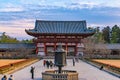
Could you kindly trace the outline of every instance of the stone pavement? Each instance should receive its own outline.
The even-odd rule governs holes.
[[[110,75],[110,74],[96,68],[80,60],[79,62],[76,62],[75,66],[73,66],[72,61],[72,59],[68,59],[67,62],[67,66],[63,67],[63,69],[68,70],[76,70],[79,74],[79,80],[120,80],[120,78],[114,77],[116,76]],[[32,80],[31,77],[30,70],[32,65],[33,67],[34,65],[35,69],[35,79],[33,80],[42,80],[41,77],[42,77],[41,72],[44,72],[46,70],[52,70],[50,69],[45,68],[47,67],[43,67],[43,60],[39,61],[35,63],[30,66],[27,67],[14,73],[13,72],[14,80]],[[2,76],[4,75],[0,75],[0,79]],[[54,68],[52,69],[56,69],[58,68]],[[7,76],[9,76],[8,74]]]

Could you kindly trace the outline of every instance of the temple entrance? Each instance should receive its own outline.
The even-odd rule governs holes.
[[[82,43],[82,39],[87,38],[85,37],[91,36],[96,32],[93,30],[88,29],[86,25],[86,21],[85,20],[81,21],[57,21],[41,20],[36,20],[35,25],[36,26],[32,29],[27,29],[29,30],[25,29],[25,30],[27,34],[36,37],[32,40],[37,44],[36,47],[36,53],[39,53],[41,55],[53,55],[52,51],[55,51],[58,45],[61,44],[68,54],[66,55],[70,56],[74,56],[78,53],[78,49],[79,45],[81,47],[85,47],[83,46],[82,46],[81,41]],[[40,49],[38,52],[38,48],[41,48],[43,49]],[[42,53],[43,51],[44,53],[44,54]],[[52,47],[47,47],[50,46]]]

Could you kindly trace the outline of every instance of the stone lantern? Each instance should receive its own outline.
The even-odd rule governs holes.
[[[55,61],[55,66],[58,66],[58,73],[61,73],[62,67],[66,65],[66,51],[62,48],[62,44],[61,46],[60,44],[55,52],[55,58],[53,59],[55,59],[54,63]]]

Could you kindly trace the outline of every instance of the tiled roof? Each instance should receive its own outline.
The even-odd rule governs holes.
[[[120,44],[96,44],[95,47],[97,49],[114,49],[112,50],[116,49],[119,49],[120,51]]]
[[[0,43],[0,49],[15,49],[22,48],[26,48],[30,49],[31,48],[35,48],[35,44],[31,43]]]
[[[90,33],[95,31],[89,30],[88,30],[86,25],[86,21],[46,21],[36,20],[35,27],[34,29],[28,31],[31,31],[29,32],[42,33]]]

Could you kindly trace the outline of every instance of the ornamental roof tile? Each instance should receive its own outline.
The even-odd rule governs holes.
[[[92,30],[88,30],[86,25],[86,21],[50,21],[36,20],[35,27],[34,29],[30,29],[29,31],[31,32],[38,33],[78,33],[76,34],[81,33],[91,33],[95,32]]]

